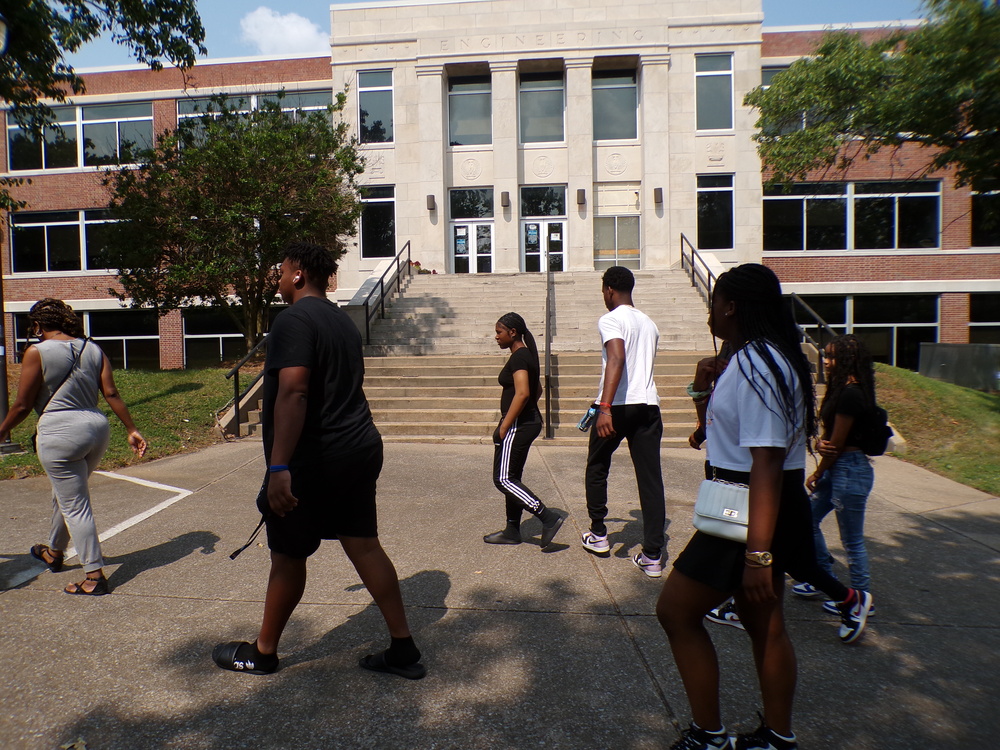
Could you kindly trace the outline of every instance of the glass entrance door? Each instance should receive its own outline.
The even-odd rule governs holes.
[[[540,219],[522,221],[522,245],[523,267],[526,272],[537,272],[544,271],[546,259],[549,267],[553,272],[564,270],[565,220],[554,220]]]
[[[452,237],[452,247],[453,267],[455,273],[491,273],[493,264],[493,224],[489,223],[462,222],[453,224]]]

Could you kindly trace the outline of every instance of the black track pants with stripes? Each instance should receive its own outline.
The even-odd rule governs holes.
[[[519,417],[502,440],[499,437],[499,426],[494,432],[493,439],[495,449],[493,475],[495,486],[505,495],[507,520],[516,524],[520,521],[522,508],[536,516],[541,514],[546,508],[539,498],[527,487],[521,481],[523,470],[531,445],[541,432],[542,424],[538,419],[524,421]]]

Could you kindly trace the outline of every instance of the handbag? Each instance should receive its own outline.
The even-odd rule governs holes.
[[[706,479],[701,483],[695,505],[693,524],[696,529],[704,533],[746,544],[747,538],[749,507],[749,486],[715,479]]]
[[[84,339],[83,345],[76,354],[73,363],[56,388],[52,390],[48,398],[38,414],[39,419],[44,413],[51,401],[67,381],[79,365],[81,360],[82,354],[86,347],[89,339]],[[31,438],[31,442],[32,450],[37,454],[37,420],[35,430]]]

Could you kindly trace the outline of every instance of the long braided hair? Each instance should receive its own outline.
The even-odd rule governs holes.
[[[42,330],[52,331],[57,330],[67,335],[78,338],[84,338],[82,321],[69,305],[61,300],[54,298],[43,298],[34,304],[30,309],[28,316],[30,323]]]
[[[804,429],[807,442],[816,436],[815,398],[810,365],[800,346],[799,334],[790,309],[783,298],[779,280],[772,270],[760,264],[748,263],[733,268],[719,275],[714,291],[728,301],[735,302],[735,315],[740,343],[756,352],[773,377],[774,385],[762,378],[755,377],[757,367],[753,360],[748,360],[749,372],[744,370],[744,362],[741,358],[738,363],[742,373],[762,401],[766,401],[765,387],[772,391],[786,419],[795,430]],[[770,344],[782,354],[798,377],[805,401],[805,425],[801,424],[796,409],[793,386],[789,383],[768,346]]]
[[[508,312],[499,318],[497,322],[509,330],[515,330],[522,338],[530,353],[534,359],[536,366],[536,370],[539,374],[535,384],[535,391],[540,396],[542,390],[541,386],[539,352],[533,334],[529,331],[522,316],[514,312]]]
[[[827,376],[827,385],[820,411],[829,403],[835,404],[851,379],[862,391],[869,411],[874,411],[876,405],[875,386],[875,374],[872,356],[866,345],[852,333],[833,338],[827,345],[833,351],[833,363]]]

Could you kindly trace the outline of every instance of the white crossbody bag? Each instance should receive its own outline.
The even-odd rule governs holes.
[[[749,489],[747,485],[728,482],[716,479],[712,480],[702,480],[695,505],[693,524],[696,529],[704,533],[746,544],[749,512]]]

